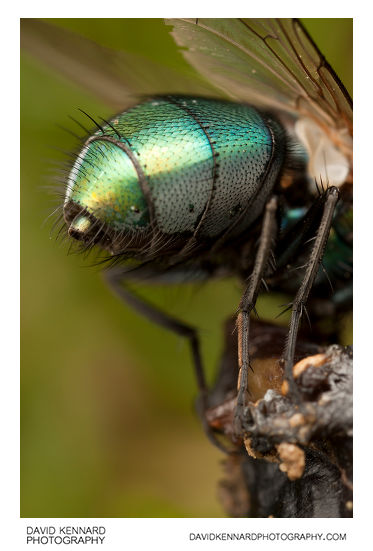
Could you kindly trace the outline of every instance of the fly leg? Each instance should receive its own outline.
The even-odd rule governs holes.
[[[327,189],[325,193],[325,200],[322,215],[315,239],[303,279],[292,305],[292,311],[290,325],[283,356],[285,379],[289,386],[289,390],[290,394],[296,401],[300,402],[300,395],[293,377],[293,366],[297,336],[301,318],[311,289],[317,274],[322,259],[329,235],[333,217],[334,210],[339,198],[339,190],[334,186]]]
[[[250,313],[254,309],[259,291],[268,263],[269,256],[273,248],[274,240],[278,230],[277,215],[278,202],[277,197],[273,196],[266,205],[258,248],[252,273],[250,277],[250,281],[241,299],[239,307],[239,314],[237,319],[238,335],[238,350],[239,376],[237,402],[234,417],[234,429],[237,436],[242,436],[244,431],[245,408],[247,404],[248,384],[248,368],[252,369],[250,364],[249,355],[249,339]]]
[[[219,441],[207,421],[206,412],[208,405],[208,390],[204,371],[197,330],[193,327],[161,310],[137,295],[123,283],[128,275],[120,268],[112,268],[104,272],[105,281],[118,297],[136,311],[154,323],[178,335],[188,339],[192,354],[195,374],[199,391],[199,397],[197,405],[197,409],[203,425],[206,434],[212,443],[222,451],[227,452],[227,450]]]

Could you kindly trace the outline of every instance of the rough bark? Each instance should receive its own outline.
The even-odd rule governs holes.
[[[219,496],[228,515],[235,517],[327,517],[331,518],[352,516],[352,349],[338,345],[326,346],[311,342],[309,335],[300,335],[296,353],[298,359],[292,371],[302,398],[299,403],[292,399],[282,377],[282,368],[279,362],[286,332],[284,328],[259,322],[253,323],[250,341],[250,355],[254,371],[249,382],[248,404],[245,413],[245,426],[243,434],[235,435],[233,425],[237,379],[237,336],[231,321],[226,327],[226,343],[215,385],[210,394],[210,407],[207,419],[232,451],[224,461],[224,477],[219,484]]]

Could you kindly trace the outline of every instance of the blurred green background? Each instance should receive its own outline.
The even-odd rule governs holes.
[[[52,182],[54,173],[64,156],[54,148],[70,151],[75,147],[74,139],[59,128],[58,124],[73,128],[69,115],[76,116],[78,106],[90,113],[108,117],[113,113],[94,97],[57,75],[24,53],[21,60],[21,228],[22,273],[21,350],[22,355],[21,412],[21,517],[222,517],[224,513],[216,497],[216,483],[222,476],[221,464],[222,454],[207,441],[192,406],[196,391],[187,343],[138,316],[115,299],[104,285],[98,269],[78,256],[66,256],[67,248],[49,237],[50,224],[44,221],[55,206],[55,199],[42,187]],[[221,351],[221,322],[236,310],[240,294],[237,281],[223,281],[202,286],[190,285],[180,287],[143,289],[145,295],[174,314],[201,327],[203,353],[211,379]],[[145,55],[172,66],[184,63],[163,23],[157,20],[70,20],[54,21],[107,46]],[[352,20],[304,20],[309,32],[351,92],[352,86]],[[257,308],[263,317],[276,316],[281,297],[264,297]]]

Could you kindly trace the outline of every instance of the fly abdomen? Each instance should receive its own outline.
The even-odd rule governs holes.
[[[199,236],[215,237],[242,218],[244,226],[248,227],[261,213],[265,202],[273,187],[284,160],[285,153],[284,142],[280,140],[284,133],[277,122],[271,121],[271,125],[258,110],[250,106],[221,101],[198,98],[176,98],[172,100],[195,119],[203,129],[210,148],[211,159],[213,163],[210,179],[210,196],[199,225]],[[250,210],[245,212],[249,204]]]
[[[166,96],[148,100],[122,113],[87,141],[70,174],[65,205],[65,217],[68,223],[73,223],[71,212],[85,213],[116,232],[156,230],[165,235],[191,235],[203,239],[215,238],[235,225],[237,232],[245,229],[259,216],[284,164],[286,155],[286,140],[284,131],[278,122],[267,118],[253,107],[224,101],[180,96]],[[85,227],[80,217],[80,228]],[[71,234],[78,234],[73,227]]]

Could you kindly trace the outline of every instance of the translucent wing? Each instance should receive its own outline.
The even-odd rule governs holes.
[[[219,92],[205,82],[196,75],[192,78],[182,72],[164,66],[143,56],[104,47],[80,35],[43,20],[29,19],[21,19],[21,45],[24,50],[62,75],[96,95],[115,111],[123,110],[134,102],[139,95],[149,95],[167,93],[176,93],[219,96]]]
[[[234,19],[166,20],[172,27],[172,34],[189,64],[195,71],[179,67],[172,69],[143,56],[105,47],[91,40],[46,21],[22,19],[21,45],[28,52],[64,76],[98,96],[114,111],[122,111],[138,100],[139,95],[148,95],[176,93],[230,98],[286,113],[293,119],[292,114],[304,125],[296,131],[309,150],[311,176],[320,176],[323,172],[322,165],[328,165],[328,181],[342,181],[350,171],[352,156],[352,109],[350,97],[299,21],[290,19]],[[325,141],[310,124],[311,119],[330,142]],[[332,179],[330,166],[335,166],[338,176]],[[127,30],[123,23],[123,34]]]
[[[171,33],[178,45],[184,48],[183,53],[188,62],[210,82],[234,100],[243,101],[266,108],[275,109],[297,115],[303,115],[309,117],[319,124],[330,135],[334,133],[342,136],[346,133],[352,134],[352,106],[350,97],[341,82],[298,20],[291,19],[167,19],[165,23],[173,26]],[[333,136],[333,141],[337,143],[340,137]]]

